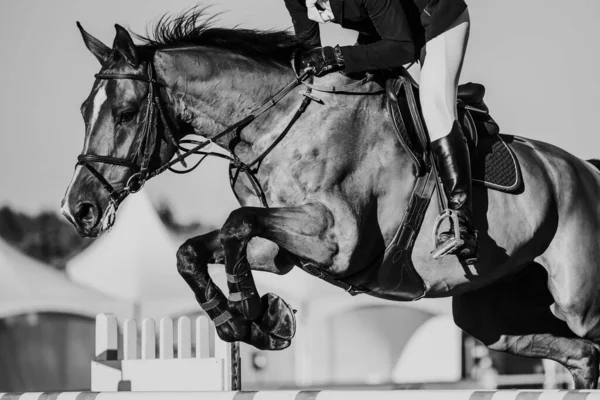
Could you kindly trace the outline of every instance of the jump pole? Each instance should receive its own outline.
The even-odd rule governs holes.
[[[600,391],[544,390],[535,391],[531,390],[508,390],[486,391],[464,390],[407,390],[385,391],[333,391],[324,390],[322,391],[268,391],[246,392],[241,391],[219,392],[79,392],[47,393],[0,393],[0,400],[288,400],[600,400]]]

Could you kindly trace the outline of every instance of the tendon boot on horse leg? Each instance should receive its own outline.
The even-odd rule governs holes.
[[[432,254],[435,259],[440,258],[448,254],[456,254],[461,261],[470,264],[477,262],[478,256],[477,234],[472,225],[472,185],[470,159],[468,146],[464,137],[459,123],[455,121],[449,134],[431,143],[431,150],[448,202],[448,208],[444,210],[438,221],[448,218],[450,222],[450,229],[440,234],[436,239],[436,247]],[[434,235],[436,235],[440,223],[436,223]]]
[[[241,341],[248,343],[260,349],[279,350],[287,348],[290,344],[295,332],[295,322],[292,311],[288,305],[275,295],[270,293],[262,297],[261,302],[262,318],[255,321],[249,321],[234,308],[230,308],[228,300],[217,285],[213,282],[208,273],[208,264],[219,263],[223,262],[224,252],[219,239],[220,231],[218,230],[188,240],[180,247],[177,253],[177,263],[178,271],[195,294],[197,300],[201,307],[214,322],[218,334],[221,339],[228,342]],[[273,315],[279,316],[288,315],[288,319],[283,320],[288,323],[273,324]]]

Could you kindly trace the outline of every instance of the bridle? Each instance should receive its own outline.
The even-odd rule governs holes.
[[[264,152],[250,163],[244,163],[235,155],[234,148],[240,139],[241,130],[259,116],[274,106],[309,76],[308,72],[303,73],[242,119],[226,128],[211,139],[200,141],[187,139],[177,142],[172,133],[174,122],[160,97],[160,84],[156,79],[153,64],[149,61],[146,74],[123,74],[99,73],[94,75],[98,79],[110,80],[126,79],[142,81],[148,84],[147,106],[143,130],[138,149],[132,160],[124,159],[105,155],[83,154],[78,156],[76,166],[82,165],[98,180],[109,194],[110,206],[114,213],[127,195],[138,192],[144,185],[146,181],[168,169],[179,174],[192,172],[208,155],[228,159],[236,170],[233,174],[230,170],[230,179],[233,186],[241,171],[247,175],[257,195],[265,207],[268,207],[265,194],[255,174],[262,161],[286,135],[314,97],[310,95],[310,89],[303,93],[305,97],[294,115],[284,130]],[[124,188],[119,191],[99,172],[90,164],[102,163],[121,166],[133,171]],[[164,128],[164,139],[176,149],[176,157],[157,169],[150,170],[151,160],[157,149],[159,116]],[[217,140],[223,138],[227,135],[232,135],[229,141],[230,156],[219,153],[200,151]],[[202,154],[202,158],[190,168],[184,170],[176,170],[171,167],[180,162],[186,169],[185,159],[193,154]],[[185,148],[181,144],[195,144],[193,148]]]
[[[139,147],[132,160],[124,159],[105,155],[87,154],[79,154],[76,166],[82,165],[97,179],[109,193],[111,201],[116,208],[127,195],[139,191],[150,177],[150,161],[156,150],[158,132],[157,123],[158,125],[157,114],[160,115],[164,128],[164,136],[169,143],[177,148],[176,142],[171,131],[171,127],[164,112],[159,93],[159,84],[155,77],[154,68],[150,62],[147,69],[147,75],[129,74],[95,74],[95,78],[104,80],[121,79],[139,80],[148,83],[147,104],[142,136],[139,142]],[[93,167],[91,163],[102,163],[120,166],[127,168],[133,172],[122,191],[118,191],[108,182],[106,178]]]

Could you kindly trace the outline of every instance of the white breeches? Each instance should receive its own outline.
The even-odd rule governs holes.
[[[426,43],[426,59],[421,69],[420,76],[420,101],[426,125],[432,142],[449,134],[453,124],[457,117],[456,101],[457,97],[457,88],[469,37],[470,25],[468,8],[446,32],[438,36]]]

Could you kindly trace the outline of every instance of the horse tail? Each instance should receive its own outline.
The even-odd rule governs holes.
[[[600,170],[600,159],[590,159],[586,161],[593,165],[599,172]]]

